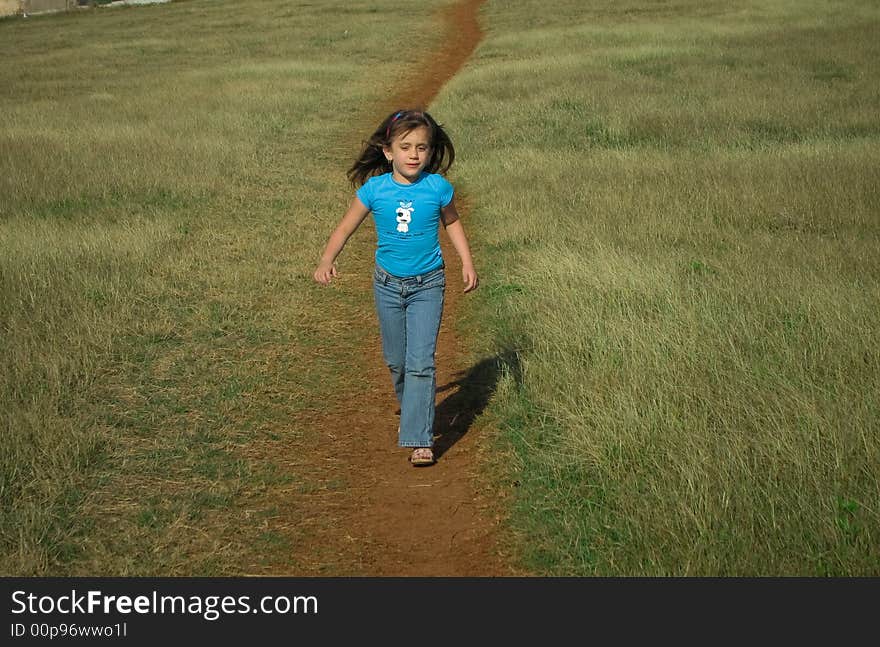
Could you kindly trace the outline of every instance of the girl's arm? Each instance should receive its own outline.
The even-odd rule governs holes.
[[[462,274],[464,285],[464,292],[466,293],[477,288],[479,281],[473,262],[467,238],[458,213],[453,201],[441,209],[441,220],[447,232],[452,243],[462,262]]]
[[[334,277],[338,275],[334,262],[352,234],[356,231],[367,215],[369,211],[359,198],[355,197],[340,222],[330,236],[314,275],[315,281],[323,285],[328,285]]]

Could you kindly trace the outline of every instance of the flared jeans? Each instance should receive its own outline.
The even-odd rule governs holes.
[[[445,295],[445,271],[442,267],[422,275],[402,278],[394,276],[377,266],[374,273],[374,294],[382,341],[384,359],[390,371],[392,383],[401,410],[398,443],[400,447],[432,447],[436,383],[435,353]]]

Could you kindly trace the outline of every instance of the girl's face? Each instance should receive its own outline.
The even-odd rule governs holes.
[[[423,125],[393,138],[390,146],[383,148],[386,158],[392,163],[394,180],[404,183],[411,183],[416,181],[429,160],[431,151],[428,128]]]

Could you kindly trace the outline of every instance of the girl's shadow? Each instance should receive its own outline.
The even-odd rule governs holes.
[[[521,384],[521,374],[517,353],[510,349],[492,357],[484,359],[466,371],[458,374],[457,379],[437,388],[437,393],[453,392],[437,405],[435,413],[435,433],[434,452],[436,457],[440,457],[469,431],[472,424],[485,408],[494,392],[503,368],[511,373],[517,384]]]

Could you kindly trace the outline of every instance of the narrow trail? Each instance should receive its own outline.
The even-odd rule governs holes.
[[[382,356],[374,312],[365,313],[365,321],[351,324],[376,327],[375,344],[357,351],[366,354],[371,371],[363,377],[357,402],[334,403],[333,410],[308,424],[321,430],[322,439],[314,454],[297,460],[298,468],[308,467],[328,484],[297,503],[296,516],[288,521],[288,531],[304,540],[310,549],[297,557],[296,575],[381,576],[499,576],[516,575],[497,540],[498,520],[480,488],[478,433],[471,425],[491,394],[491,378],[487,383],[485,367],[466,366],[463,351],[453,329],[463,298],[459,258],[442,230],[441,239],[448,275],[446,302],[437,351],[436,465],[417,469],[408,464],[408,450],[397,447],[398,406]],[[400,89],[372,117],[376,122],[395,107],[428,107],[444,84],[463,66],[483,37],[477,14],[484,0],[462,0],[442,10],[437,18],[444,31],[437,51],[428,52],[416,69],[419,75],[404,80]],[[358,276],[347,281],[346,290],[362,290],[371,295],[370,273],[365,263]],[[459,196],[457,202],[467,229],[467,196]],[[372,245],[365,238],[354,244]],[[301,515],[305,504],[308,514]]]

